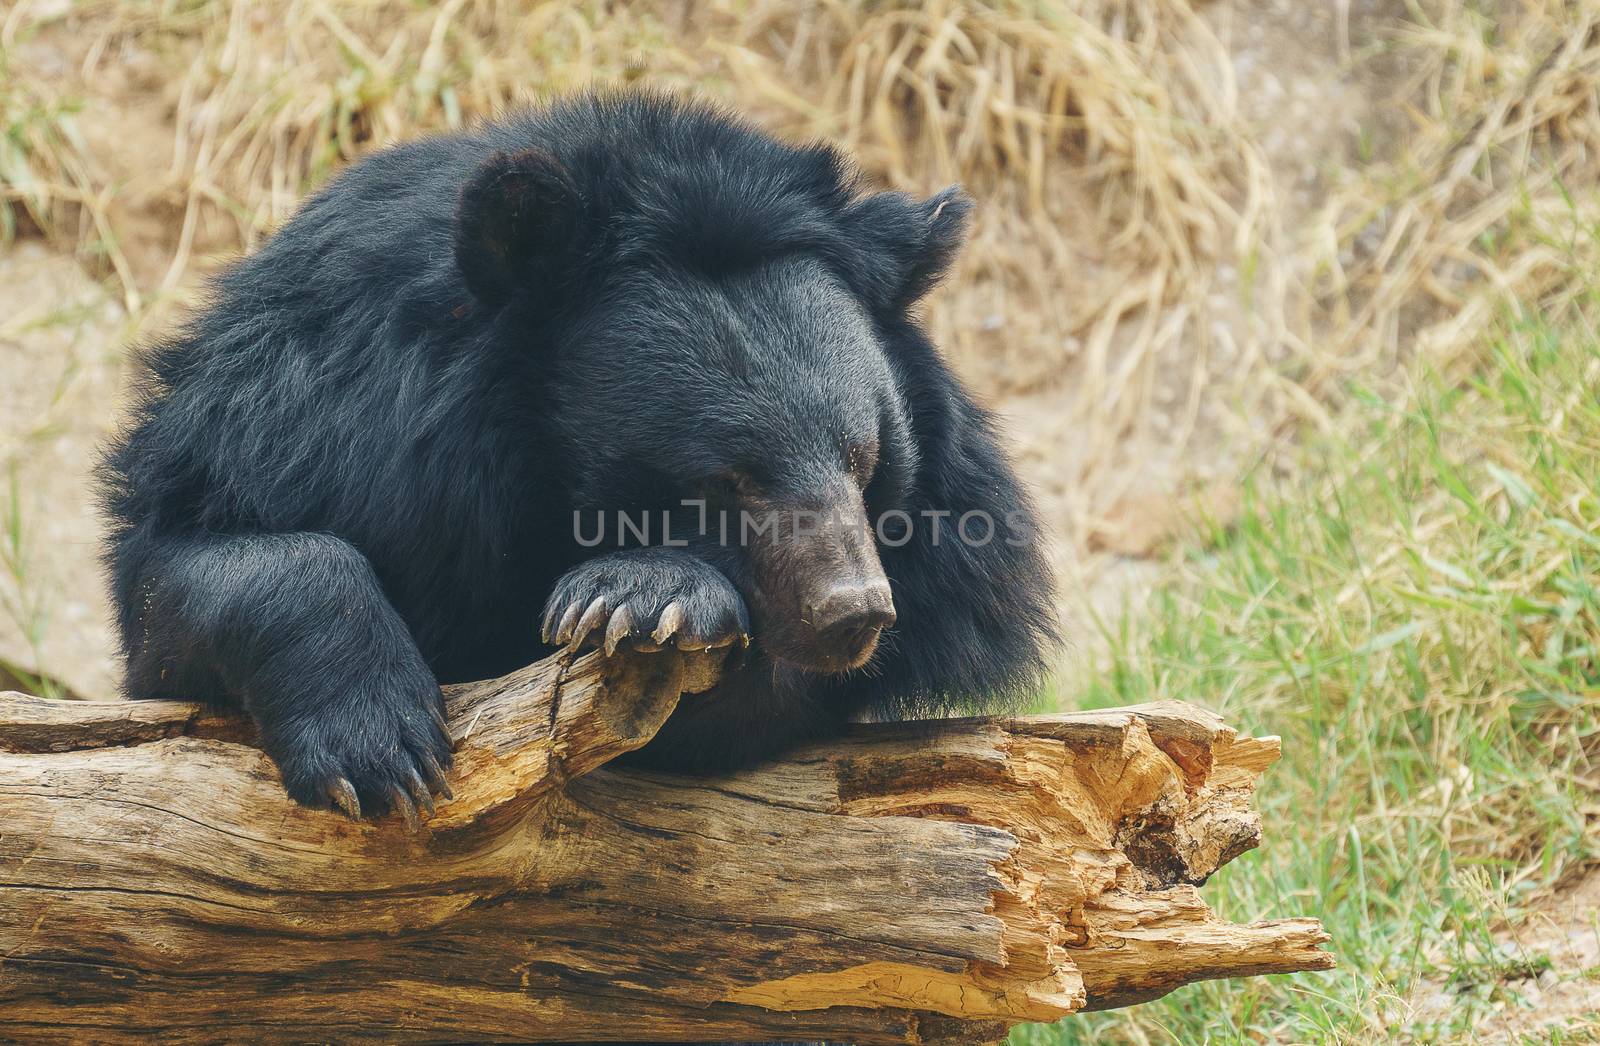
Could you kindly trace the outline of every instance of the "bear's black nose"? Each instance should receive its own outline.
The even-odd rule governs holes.
[[[880,579],[863,584],[851,583],[836,585],[807,607],[806,619],[822,645],[851,649],[857,647],[867,638],[896,623],[896,614],[888,583]]]

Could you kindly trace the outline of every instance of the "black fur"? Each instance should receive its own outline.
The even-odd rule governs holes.
[[[857,717],[991,707],[1036,680],[1055,635],[1049,575],[1033,514],[991,427],[908,313],[958,250],[969,203],[954,191],[926,200],[865,191],[831,148],[784,145],[714,110],[632,93],[578,98],[472,131],[394,147],[351,167],[265,245],[218,280],[211,304],[183,333],[148,353],[149,377],[129,428],[102,468],[111,530],[108,557],[132,697],[177,695],[243,703],[256,718],[294,796],[322,803],[331,779],[347,777],[373,810],[448,759],[436,683],[494,676],[545,655],[539,619],[567,598],[630,598],[649,619],[672,597],[689,601],[693,626],[707,633],[754,628],[754,644],[718,691],[686,703],[640,759],[677,769],[708,769],[748,761]],[[941,532],[920,518],[907,545],[878,548],[899,615],[867,667],[840,676],[797,668],[762,640],[789,625],[761,585],[762,554],[700,538],[686,548],[586,549],[573,539],[573,511],[655,509],[691,497],[741,505],[732,477],[785,506],[858,480],[870,510],[950,510]],[[954,538],[953,519],[977,509],[1010,526],[982,548]],[[874,447],[875,465],[856,477],[850,453]]]

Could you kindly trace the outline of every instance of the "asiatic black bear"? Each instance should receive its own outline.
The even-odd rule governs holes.
[[[495,676],[549,653],[547,644],[733,646],[729,668],[717,690],[685,702],[639,758],[658,766],[697,771],[742,764],[861,716],[989,707],[1037,679],[1055,634],[1050,575],[1035,517],[990,424],[930,344],[912,311],[959,250],[970,202],[951,189],[926,200],[867,190],[835,149],[785,144],[709,107],[626,93],[577,97],[488,126],[391,148],[351,166],[262,247],[219,278],[209,308],[148,356],[149,379],[102,472],[112,531],[107,552],[132,697],[197,696],[246,707],[295,799],[376,813],[425,799],[450,763],[438,683]]]

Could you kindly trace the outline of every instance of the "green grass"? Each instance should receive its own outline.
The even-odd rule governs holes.
[[[1494,1006],[1521,1006],[1518,983],[1548,967],[1548,960],[1505,946],[1495,931],[1540,891],[1600,853],[1600,371],[1600,338],[1578,309],[1556,320],[1509,318],[1486,336],[1474,377],[1456,383],[1425,375],[1397,403],[1358,393],[1346,437],[1309,448],[1305,479],[1275,484],[1263,476],[1247,484],[1245,513],[1229,528],[1198,535],[1169,578],[1108,632],[1108,651],[1063,688],[1091,708],[1172,696],[1210,706],[1250,732],[1282,734],[1284,757],[1261,786],[1266,843],[1214,876],[1205,893],[1221,913],[1237,920],[1308,914],[1324,919],[1341,966],[1336,972],[1199,984],[1142,1007],[1015,1031],[1013,1046],[1101,1042],[1210,1042],[1445,1041],[1463,1037]],[[1414,1013],[1411,1000],[1442,992],[1448,1004]]]

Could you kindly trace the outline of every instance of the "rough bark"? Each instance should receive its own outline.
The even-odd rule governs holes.
[[[180,703],[71,703],[0,694],[0,1039],[36,1041],[523,1041],[825,1038],[860,1043],[987,1042],[1017,1023],[1142,1001],[1197,979],[1330,968],[1322,927],[1309,918],[1231,925],[1209,912],[1195,886],[1261,837],[1250,802],[1257,777],[1277,757],[1277,739],[1239,737],[1207,711],[1175,703],[1053,716],[870,726],[750,772],[700,781],[600,766],[648,740],[679,701],[715,681],[718,655],[667,653],[550,659],[500,680],[452,688],[446,697],[458,754],[451,800],[413,834],[398,821],[360,823],[291,804],[245,723]]]

